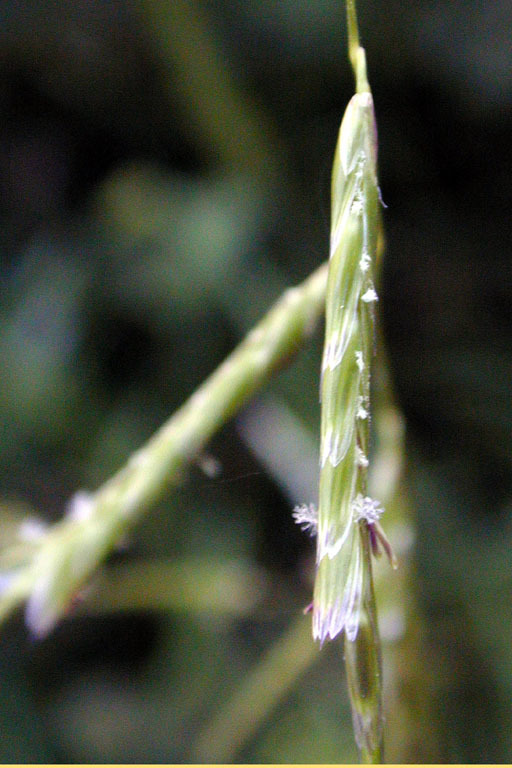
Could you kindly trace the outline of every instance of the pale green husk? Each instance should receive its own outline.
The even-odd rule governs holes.
[[[354,0],[347,0],[349,54],[356,78],[356,92],[347,106],[340,129],[332,172],[332,214],[326,310],[325,344],[322,364],[321,463],[317,536],[317,567],[313,605],[313,636],[322,643],[344,632],[345,657],[355,736],[363,762],[373,763],[382,761],[382,710],[380,645],[377,628],[371,557],[372,547],[379,536],[389,554],[390,550],[378,522],[378,502],[367,496],[370,404],[370,368],[374,345],[374,306],[378,299],[374,284],[374,273],[378,244],[380,196],[377,180],[377,140],[372,97],[367,79],[365,53],[359,45]]]
[[[374,343],[373,318],[376,295],[372,279],[377,247],[378,209],[379,204],[376,170],[375,127],[371,93],[366,91],[353,95],[342,121],[333,167],[331,247],[326,304],[326,329],[322,371],[321,464],[317,548],[318,569],[314,597],[313,633],[322,642],[345,630],[350,640],[356,637],[361,599],[361,587],[364,564],[360,533],[366,522],[355,523],[353,505],[358,494],[366,497],[369,432],[370,365]]]

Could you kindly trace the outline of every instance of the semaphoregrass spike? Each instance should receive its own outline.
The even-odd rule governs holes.
[[[322,370],[321,463],[317,547],[317,574],[314,593],[313,634],[321,643],[345,631],[349,641],[357,636],[361,608],[364,555],[361,540],[361,529],[378,521],[377,506],[367,495],[370,381],[370,368],[373,346],[373,314],[377,296],[374,284],[374,268],[377,245],[379,206],[376,166],[376,134],[372,97],[369,91],[355,93],[349,103],[341,125],[334,161],[332,181],[332,216],[330,258],[326,306],[326,330]]]
[[[367,78],[365,52],[359,45],[354,0],[347,0],[349,54],[356,80],[356,92],[348,104],[340,128],[332,172],[332,212],[329,267],[326,302],[326,325],[321,380],[321,426],[319,507],[315,522],[317,535],[316,559],[317,567],[313,603],[313,635],[320,643],[344,633],[346,664],[356,739],[364,762],[378,762],[382,757],[381,665],[373,585],[371,556],[383,549],[392,558],[390,547],[379,523],[383,511],[378,502],[367,495],[370,407],[370,367],[374,344],[374,309],[378,299],[374,279],[380,221],[380,196],[377,179],[377,136],[372,96]],[[301,509],[296,521],[311,529],[309,509]]]

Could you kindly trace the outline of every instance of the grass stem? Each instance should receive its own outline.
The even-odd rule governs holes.
[[[288,361],[311,333],[324,308],[327,265],[323,265],[299,286],[287,290],[273,307],[219,367],[194,393],[189,399],[153,436],[148,442],[131,456],[124,467],[92,494],[80,492],[69,502],[67,515],[59,522],[49,527],[37,542],[31,555],[8,574],[0,600],[0,620],[6,616],[23,600],[28,599],[26,616],[27,624],[35,636],[45,636],[66,612],[76,596],[95,571],[144,511],[161,499],[167,489],[178,481],[185,466],[197,456],[214,433],[248,401],[269,379],[274,372]]]

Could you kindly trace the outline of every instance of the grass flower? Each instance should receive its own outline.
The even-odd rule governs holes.
[[[322,369],[321,463],[317,547],[317,576],[315,586],[313,617],[313,635],[322,643],[345,631],[349,640],[356,640],[363,595],[364,570],[369,568],[363,553],[363,539],[369,525],[376,523],[382,511],[377,503],[367,496],[370,384],[370,364],[373,347],[373,313],[377,295],[374,285],[374,268],[377,246],[379,195],[376,170],[376,132],[371,94],[365,76],[361,88],[349,102],[340,129],[333,167],[331,244],[326,307],[326,330]]]
[[[356,740],[364,762],[379,762],[382,758],[381,662],[373,584],[371,556],[379,554],[381,546],[392,560],[391,550],[379,522],[384,509],[367,494],[370,415],[370,366],[374,344],[374,308],[378,299],[374,279],[380,221],[380,195],[377,179],[377,136],[372,96],[367,78],[365,54],[359,43],[354,0],[347,0],[349,55],[356,77],[356,92],[348,104],[340,128],[332,172],[332,214],[326,308],[326,324],[321,383],[321,428],[319,510],[315,523],[317,532],[316,553],[317,570],[313,598],[313,635],[321,644],[344,633],[347,674]],[[304,528],[313,529],[305,510],[296,511],[296,519]]]

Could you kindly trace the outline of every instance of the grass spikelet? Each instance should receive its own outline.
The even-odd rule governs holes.
[[[354,94],[348,105],[341,125],[334,160],[332,180],[332,215],[330,257],[326,305],[326,330],[322,367],[321,464],[317,548],[318,567],[314,599],[313,634],[321,642],[335,637],[344,630],[351,641],[356,637],[361,603],[364,560],[361,535],[369,525],[377,522],[372,512],[377,506],[367,495],[370,383],[370,365],[373,347],[374,306],[377,299],[373,275],[377,244],[379,194],[376,171],[376,135],[372,96],[368,89]]]
[[[313,605],[313,636],[322,643],[344,632],[346,665],[356,739],[364,762],[379,762],[382,756],[381,665],[373,588],[371,554],[378,554],[380,547],[390,555],[390,549],[378,521],[383,509],[367,493],[370,405],[370,366],[374,344],[374,309],[378,298],[374,283],[380,213],[380,196],[377,179],[377,137],[372,96],[367,79],[365,53],[359,45],[354,1],[347,0],[349,55],[356,77],[356,92],[348,104],[340,128],[332,172],[332,215],[326,309],[326,330],[322,365],[321,462],[317,538],[317,568]]]

